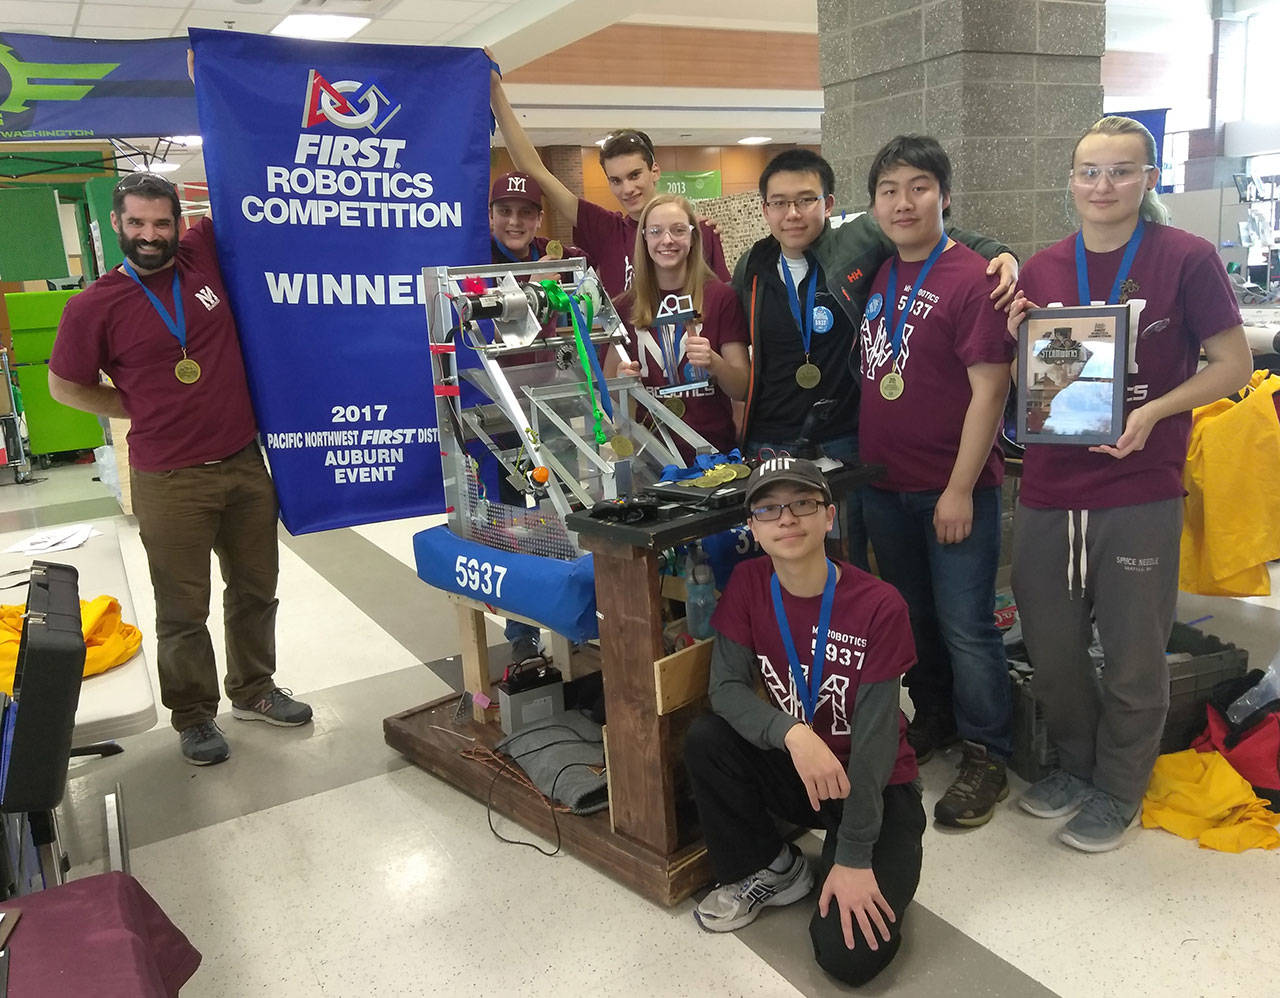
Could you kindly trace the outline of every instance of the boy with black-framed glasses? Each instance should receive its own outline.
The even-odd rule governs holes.
[[[685,756],[710,858],[719,883],[697,906],[694,916],[707,931],[729,932],[751,923],[765,907],[793,904],[809,894],[816,878],[805,857],[777,833],[776,818],[827,832],[817,876],[822,888],[809,928],[816,959],[825,971],[847,984],[865,984],[891,961],[900,945],[903,914],[918,886],[925,821],[914,754],[905,738],[906,722],[898,705],[900,678],[916,659],[905,604],[894,588],[848,563],[828,561],[823,543],[836,511],[822,472],[810,461],[780,456],[763,462],[748,481],[749,524],[766,555],[737,566],[712,620],[716,633],[709,689],[713,713],[696,719],[686,736]],[[768,701],[755,694],[762,681]]]

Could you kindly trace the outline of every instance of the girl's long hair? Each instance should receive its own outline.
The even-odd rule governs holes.
[[[687,259],[684,283],[679,293],[691,296],[695,311],[702,312],[703,290],[707,282],[715,279],[715,275],[705,260],[702,249],[702,234],[692,205],[686,198],[673,194],[659,194],[647,203],[641,213],[633,255],[633,278],[631,288],[622,296],[629,303],[632,325],[638,328],[652,326],[658,304],[665,295],[670,293],[659,288],[655,265],[649,254],[645,234],[649,216],[655,207],[665,204],[676,204],[682,209],[691,228],[691,244]]]

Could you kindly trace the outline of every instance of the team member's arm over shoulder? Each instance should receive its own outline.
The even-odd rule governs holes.
[[[517,169],[530,175],[540,186],[554,209],[572,224],[577,225],[579,199],[546,168],[509,102],[497,71],[491,69],[491,106],[496,120]]]

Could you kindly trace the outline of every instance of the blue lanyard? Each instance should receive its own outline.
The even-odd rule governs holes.
[[[531,242],[529,246],[530,256],[529,261],[524,261],[517,258],[501,241],[496,238],[491,238],[494,247],[508,260],[513,263],[536,262],[539,258],[539,254],[535,244]]]
[[[174,302],[175,315],[171,316],[158,298],[141,280],[126,258],[122,263],[125,271],[144,292],[172,335],[179,341],[185,356],[186,344],[186,326],[178,270],[175,264],[173,268],[172,295]]]
[[[806,305],[802,316],[800,305],[798,291],[791,273],[791,269],[785,257],[780,256],[781,267],[788,295],[788,303],[794,319],[801,332],[804,352],[807,360],[810,352],[810,346],[813,329],[813,316],[816,297],[817,275],[815,258],[807,252],[805,258],[809,265],[809,285],[806,296]]]
[[[949,237],[944,231],[940,240],[930,253],[915,280],[911,295],[900,315],[894,320],[898,298],[897,269],[899,259],[896,253],[889,268],[886,292],[886,318],[892,327],[891,354],[890,365],[895,364],[900,351],[906,321],[929,272],[945,248]]]
[[[821,643],[816,644],[808,683],[806,683],[782,600],[781,586],[776,573],[771,578],[771,590],[774,611],[798,696],[805,712],[805,721],[812,725],[820,697],[829,637],[829,628],[836,586],[836,572],[834,564],[828,560],[827,578],[823,593],[818,624],[818,635]]]
[[[1122,286],[1128,276],[1143,238],[1145,224],[1144,220],[1139,219],[1137,226],[1129,239],[1119,268],[1106,303],[1110,305],[1120,304],[1120,297]],[[1079,305],[1086,307],[1092,304],[1092,300],[1088,274],[1085,249],[1082,231],[1077,231],[1075,250]]]

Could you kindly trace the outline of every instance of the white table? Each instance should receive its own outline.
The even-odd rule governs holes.
[[[141,648],[125,663],[83,681],[73,731],[73,746],[85,746],[147,731],[156,724],[157,712],[147,662]],[[81,547],[41,554],[0,553],[0,572],[26,567],[34,560],[70,565],[78,571],[78,592],[82,601],[109,594],[119,601],[124,622],[137,623],[114,519],[90,521],[99,535],[91,536]],[[116,792],[105,795],[110,868],[128,872],[128,850],[121,789],[117,783]],[[42,864],[58,883],[62,882],[61,849],[57,842],[55,818],[53,842],[41,849]],[[0,550],[43,530],[38,528],[0,533]],[[22,586],[0,591],[0,602],[12,604],[25,602],[26,590]]]

